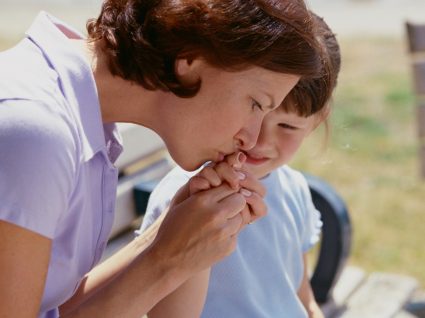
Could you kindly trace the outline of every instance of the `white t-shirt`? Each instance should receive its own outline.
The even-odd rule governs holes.
[[[302,174],[286,166],[282,166],[261,180],[267,189],[265,200],[268,207],[268,214],[253,224],[246,227],[239,235],[237,248],[234,253],[212,267],[206,303],[202,314],[202,318],[226,318],[269,317],[290,318],[307,317],[307,314],[297,295],[303,276],[303,254],[307,251],[318,241],[322,224],[319,213],[313,205],[310,192],[306,181]],[[164,211],[176,191],[190,178],[191,174],[175,167],[160,183],[152,193],[141,229],[143,232]]]

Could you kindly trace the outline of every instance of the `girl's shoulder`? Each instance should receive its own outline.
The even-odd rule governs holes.
[[[278,168],[271,173],[271,181],[279,183],[283,187],[287,190],[296,191],[304,191],[308,190],[308,185],[306,180],[303,174],[299,170],[294,169],[287,165],[285,165]]]

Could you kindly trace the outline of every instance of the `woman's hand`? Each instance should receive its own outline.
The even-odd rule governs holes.
[[[180,189],[170,204],[169,211],[159,229],[156,237],[150,248],[162,258],[177,267],[187,271],[191,274],[208,267],[231,253],[236,248],[237,235],[243,226],[266,214],[266,206],[263,200],[265,189],[261,183],[249,173],[243,170],[243,165],[246,158],[243,152],[226,157],[224,161],[206,166],[184,186]]]
[[[241,212],[242,220],[243,225],[249,224],[266,214],[267,208],[263,200],[265,193],[265,188],[256,178],[249,173],[243,170],[243,166],[247,157],[241,152],[226,156],[224,161],[217,163],[211,163],[202,170],[188,182],[188,189],[185,190],[189,195],[218,186],[225,182],[234,189],[238,191],[245,196],[247,204]]]
[[[244,174],[238,173],[235,169],[240,169],[246,158],[242,151],[228,156],[221,162],[217,164],[215,163],[211,163],[203,168],[184,185],[180,188],[174,196],[170,204],[171,207],[180,203],[187,199],[191,195],[203,190],[207,190],[214,187],[220,186],[224,180],[231,186],[236,189],[238,188],[239,179],[244,178]]]
[[[182,202],[170,207],[169,211],[159,229],[156,237],[150,248],[158,258],[166,261],[168,266],[185,271],[189,276],[212,265],[231,253],[236,247],[237,234],[242,224],[242,217],[240,213],[246,205],[246,198],[224,182],[219,186],[205,191],[201,191],[192,195]]]

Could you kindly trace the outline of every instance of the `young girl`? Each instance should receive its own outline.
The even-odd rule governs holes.
[[[262,198],[258,196],[245,197],[239,190],[223,185],[204,193],[203,198],[185,198],[170,208],[154,243],[146,250],[136,239],[116,256],[97,267],[112,226],[118,172],[114,164],[122,149],[115,122],[131,122],[151,128],[161,136],[175,161],[186,170],[194,170],[207,161],[219,161],[226,155],[239,150],[247,151],[255,145],[264,116],[282,102],[301,76],[314,76],[320,73],[321,63],[317,42],[314,38],[309,12],[301,0],[278,1],[214,0],[105,0],[99,17],[87,24],[88,39],[47,13],[41,13],[18,45],[0,55],[0,317],[58,317],[60,308],[62,317],[138,317],[192,276],[232,252],[243,219],[240,212],[248,204],[256,215],[261,215]],[[256,187],[257,180],[250,179],[251,187]]]
[[[324,317],[314,299],[308,279],[306,253],[318,241],[321,227],[320,215],[313,205],[308,186],[302,175],[286,165],[300,146],[305,137],[328,117],[330,96],[335,86],[340,64],[339,48],[335,37],[322,19],[316,17],[318,26],[317,35],[323,45],[326,73],[322,78],[311,80],[301,80],[290,93],[279,108],[265,117],[256,146],[250,150],[244,152],[245,158],[242,173],[248,175],[247,171],[260,179],[267,190],[265,201],[269,210],[268,215],[243,230],[239,236],[235,252],[212,267],[208,284],[208,271],[199,274],[187,282],[152,309],[148,314],[149,318],[172,317],[198,317],[202,311],[202,317],[208,318],[227,317],[235,318],[258,317]],[[161,181],[152,194],[141,230],[146,229],[157,217],[174,193],[191,175],[177,168]],[[219,185],[221,180],[235,182],[241,172],[232,170],[225,163],[207,166],[193,178],[191,193],[202,193],[202,189]]]

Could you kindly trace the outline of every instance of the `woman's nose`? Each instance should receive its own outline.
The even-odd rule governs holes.
[[[247,126],[240,130],[238,134],[235,137],[237,148],[241,150],[246,151],[252,149],[256,144],[260,133],[262,121],[262,119],[258,119],[250,122]]]

